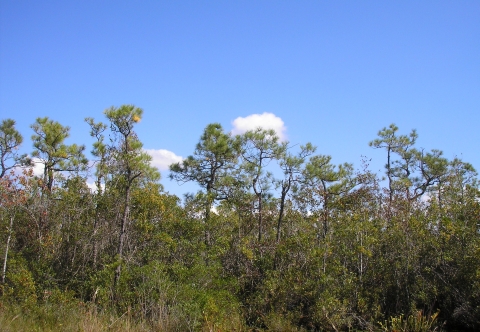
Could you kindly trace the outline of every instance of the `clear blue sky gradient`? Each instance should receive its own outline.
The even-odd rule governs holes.
[[[382,169],[384,154],[367,146],[379,130],[393,122],[405,133],[416,127],[419,134],[418,147],[443,149],[447,158],[458,156],[480,168],[480,1],[100,1],[39,1],[1,0],[0,5],[0,119],[14,118],[25,138],[24,149],[31,152],[30,125],[39,117],[47,116],[71,127],[70,143],[90,144],[89,127],[82,121],[87,115],[103,121],[103,110],[110,106],[131,103],[144,109],[144,118],[138,127],[139,136],[148,149],[166,149],[184,157],[191,154],[204,127],[210,122],[219,122],[229,131],[235,118],[256,113],[271,112],[284,120],[288,138],[294,144],[312,143],[318,146],[318,153],[332,155],[334,163],[352,162],[359,168],[361,154],[371,158],[374,171]],[[184,191],[166,178],[167,172],[163,172],[165,189],[178,194]]]

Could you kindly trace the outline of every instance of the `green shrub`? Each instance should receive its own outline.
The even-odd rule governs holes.
[[[432,315],[427,316],[422,313],[422,311],[418,311],[414,314],[410,315],[406,318],[402,315],[396,317],[392,317],[388,320],[383,323],[379,323],[383,331],[415,332],[427,332],[440,331],[442,327],[438,325],[437,318],[439,313],[438,311]]]
[[[29,269],[27,268],[26,263],[23,259],[16,257],[12,257],[9,261],[6,277],[6,284],[4,288],[4,295],[10,302],[21,305],[26,308],[33,307],[37,302],[37,291],[33,276]]]

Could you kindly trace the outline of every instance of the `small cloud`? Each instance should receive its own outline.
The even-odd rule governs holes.
[[[33,172],[33,176],[43,179],[44,173],[45,164],[44,163],[40,158],[31,158],[31,164],[27,166],[17,166],[11,169],[16,176],[20,176],[24,175],[24,171],[28,171],[27,175],[30,171],[31,169]]]
[[[156,167],[160,170],[168,170],[171,164],[180,162],[184,159],[180,156],[178,156],[174,153],[170,151],[163,149],[157,149],[159,150],[151,149],[144,149],[145,152],[149,154],[152,158],[151,165]]]
[[[210,210],[212,212],[218,215],[219,214],[217,208],[214,206],[212,206]]]
[[[41,159],[37,158],[32,158],[33,167],[33,174],[36,176],[42,177],[44,175],[44,171],[45,165],[43,161]]]
[[[281,141],[286,141],[286,135],[285,133],[287,129],[282,119],[274,114],[272,113],[265,112],[262,114],[253,114],[246,117],[239,117],[235,119],[232,123],[233,127],[232,132],[233,135],[237,135],[242,134],[250,130],[254,130],[260,127],[264,129],[273,129],[279,137]]]
[[[93,192],[96,192],[97,188],[96,184],[93,182],[86,182],[87,187]]]
[[[97,186],[95,182],[89,182],[87,181],[86,183],[87,187],[92,191],[90,192],[96,193],[97,191]],[[105,188],[105,184],[102,183],[101,186],[103,191]]]
[[[429,203],[431,200],[431,196],[427,193],[426,193],[420,197],[420,200],[425,203]]]

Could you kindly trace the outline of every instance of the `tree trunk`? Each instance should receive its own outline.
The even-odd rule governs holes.
[[[211,195],[212,187],[211,183],[208,183],[207,186],[207,198],[206,196],[207,201],[205,209],[205,231],[204,229],[205,243],[206,247],[208,247],[211,245],[210,228],[210,218],[212,203]]]
[[[285,204],[285,200],[288,189],[284,188],[282,190],[282,194],[280,204],[280,208],[277,226],[277,234],[276,238],[277,244],[280,240],[280,236],[281,226],[283,220],[284,208]]]
[[[259,204],[258,206],[259,220],[259,226],[258,241],[261,242],[262,235],[262,231],[263,225],[262,226],[263,221],[262,216],[262,197],[261,192],[258,196],[258,200]]]
[[[129,207],[130,197],[130,185],[126,187],[125,198],[125,205],[121,223],[121,232],[120,232],[118,248],[117,252],[119,263],[116,270],[115,274],[114,285],[117,285],[120,278],[121,272],[121,267],[123,256],[123,251],[128,221],[130,206]]]
[[[8,236],[6,246],[4,260],[3,268],[2,273],[2,282],[4,285],[5,281],[6,275],[7,262],[8,258],[9,246],[11,240],[12,230],[13,226],[14,216],[11,216],[10,219],[10,223],[8,232]]]

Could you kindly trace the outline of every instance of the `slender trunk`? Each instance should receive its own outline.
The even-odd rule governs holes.
[[[259,203],[258,208],[259,208],[258,213],[259,211],[259,228],[258,239],[260,251],[260,258],[263,258],[264,249],[262,248],[261,248],[260,244],[262,240],[263,226],[263,208],[262,191],[260,191],[258,195],[258,199]],[[260,274],[264,274],[264,270],[263,266],[260,270]]]
[[[392,213],[393,193],[393,183],[391,167],[391,146],[387,146],[387,163],[386,167],[387,167],[388,187],[389,196],[388,201],[387,220],[391,221],[392,217]]]
[[[54,176],[53,175],[53,171],[50,171],[49,174],[47,187],[49,192],[51,192],[53,187]]]
[[[262,230],[263,226],[262,225],[263,221],[262,216],[262,207],[263,209],[262,202],[262,189],[257,189],[256,185],[259,177],[259,172],[258,172],[256,177],[253,182],[253,189],[258,201],[258,216],[259,214],[258,223],[259,223],[258,230],[258,240],[260,243],[262,236]]]
[[[45,231],[46,233],[48,222],[49,216],[48,211],[49,213],[50,198],[50,194],[47,189],[46,191],[42,192],[40,198],[40,212],[38,216],[37,229],[37,234],[38,240],[40,244],[43,244],[43,235]]]
[[[281,226],[283,219],[284,210],[285,202],[286,195],[288,191],[288,190],[285,186],[283,187],[282,188],[282,192],[280,204],[280,208],[278,221],[277,226],[277,232],[276,239],[277,245],[280,241],[280,236]],[[278,251],[276,251],[274,261],[274,268],[276,271],[277,267],[279,258],[278,253]]]
[[[212,203],[211,198],[211,192],[212,188],[211,183],[207,184],[207,201],[205,209],[205,229],[204,233],[205,239],[205,244],[208,248],[211,244],[210,229],[209,230],[210,224],[210,219]]]
[[[93,228],[93,267],[95,271],[96,269],[97,264],[98,248],[97,238],[98,228],[98,217],[99,219],[98,212],[98,206],[97,208]]]
[[[363,276],[363,251],[362,249],[360,252],[360,283],[362,282]],[[360,247],[363,249],[363,233],[364,232],[360,231]]]
[[[391,169],[391,160],[390,162],[391,156],[390,157],[391,152],[391,148],[389,147],[388,146],[387,153],[387,174],[389,182],[389,213],[391,213],[391,207],[393,199],[393,187]]]
[[[205,244],[208,248],[211,244],[210,233],[209,229],[210,211],[210,203],[207,203],[207,206],[205,212],[205,223],[204,227],[205,227],[204,233],[205,239]]]
[[[280,208],[277,226],[277,234],[276,238],[277,244],[280,240],[280,238],[281,224],[282,224],[284,211],[285,201],[288,190],[287,188],[283,188],[282,190],[282,194],[280,204]]]
[[[125,196],[125,205],[121,223],[121,232],[120,232],[118,248],[117,252],[119,264],[115,272],[114,284],[117,285],[120,278],[121,272],[121,268],[123,256],[123,252],[125,239],[130,207],[129,205],[130,199],[130,184],[126,187]]]
[[[7,169],[6,168],[5,163],[4,165],[5,154],[2,154],[0,157],[0,180],[5,174]]]
[[[98,234],[99,213],[99,199],[100,199],[102,195],[101,183],[101,179],[102,178],[98,177],[96,182],[97,190],[96,197],[95,216],[93,228],[93,267],[95,271],[96,269],[97,263],[98,249],[97,232]]]
[[[323,208],[323,238],[325,239],[327,235],[328,231],[328,227],[329,207],[329,195],[325,181],[322,180],[323,192],[324,205]]]
[[[323,238],[326,238],[328,231],[328,208],[326,207],[324,208],[323,223]]]
[[[438,199],[440,211],[442,211],[442,206],[443,208],[442,201],[442,197],[441,193],[442,189],[442,182],[439,182],[438,187]]]
[[[13,214],[10,218],[10,223],[8,232],[8,236],[6,246],[4,260],[3,268],[2,273],[2,283],[5,284],[6,273],[7,263],[8,258],[9,246],[11,239],[12,232],[13,226],[14,217]]]
[[[258,210],[259,214],[259,226],[258,241],[261,242],[262,235],[262,231],[263,225],[262,226],[263,221],[262,216],[262,196],[261,192],[256,196],[258,196],[259,208]]]

